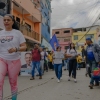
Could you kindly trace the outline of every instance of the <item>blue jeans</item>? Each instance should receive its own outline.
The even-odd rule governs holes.
[[[34,77],[35,69],[36,68],[39,74],[39,76],[42,76],[41,71],[40,65],[40,61],[32,61],[33,66],[32,71],[32,77]]]
[[[55,73],[57,78],[60,80],[60,79],[62,76],[62,64],[54,64]]]
[[[95,76],[97,77],[91,76],[91,78],[90,85],[91,83],[93,86],[95,80],[96,84],[99,84],[100,78],[100,76]]]

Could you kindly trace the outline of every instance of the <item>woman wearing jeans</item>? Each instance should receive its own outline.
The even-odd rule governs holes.
[[[66,55],[68,59],[69,57],[69,77],[68,81],[70,81],[72,72],[73,72],[73,76],[75,84],[77,81],[76,80],[76,76],[77,62],[76,58],[77,56],[77,51],[76,51],[74,43],[72,43],[71,42],[70,47],[67,51],[67,55]]]
[[[53,56],[54,60],[53,63],[54,61],[54,67],[56,76],[58,80],[58,84],[60,81],[61,76],[62,78],[62,60],[64,57],[64,55],[61,51],[61,47],[57,47],[56,51],[55,51]]]
[[[20,59],[20,55],[19,52],[27,50],[26,49],[26,45],[25,41],[26,42],[24,37],[20,31],[18,29],[17,24],[16,24],[14,19],[12,15],[8,14],[6,15],[5,15],[3,20],[5,28],[4,30],[0,31],[0,100],[3,100],[3,89],[4,79],[7,72],[8,72],[8,75],[11,88],[12,96],[12,100],[17,100],[17,89],[18,91],[17,85],[17,81],[18,75],[20,71],[21,65]]]

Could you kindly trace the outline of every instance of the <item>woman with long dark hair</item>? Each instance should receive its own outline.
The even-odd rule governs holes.
[[[76,76],[77,62],[76,58],[77,56],[77,52],[75,48],[75,44],[73,43],[71,43],[69,49],[67,51],[67,55],[66,55],[68,59],[69,57],[69,77],[68,81],[72,80],[71,79],[71,75],[73,71],[73,76],[75,84],[77,81],[76,80]]]
[[[58,80],[58,84],[59,83],[62,76],[62,60],[64,57],[64,55],[61,51],[61,47],[59,45],[56,49],[56,51],[55,51],[53,56],[54,60],[53,60],[55,72],[56,76]]]
[[[25,41],[26,42],[24,37],[21,32],[20,32],[18,27],[12,15],[8,14],[6,15],[5,15],[3,20],[5,28],[4,30],[0,31],[0,100],[3,100],[3,89],[4,79],[7,72],[8,72],[8,75],[11,88],[12,96],[12,100],[17,100],[17,89],[18,91],[17,85],[17,81],[18,75],[20,71],[21,65],[20,59],[20,55],[19,52],[27,50],[26,49],[26,45]]]

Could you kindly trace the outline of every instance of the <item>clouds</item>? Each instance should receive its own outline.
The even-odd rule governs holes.
[[[100,12],[99,10],[100,2],[96,2],[100,0],[91,0],[93,1],[89,0],[52,0],[52,10],[51,23],[51,27],[54,28],[60,28],[73,27],[75,28],[80,27],[84,27],[92,25],[92,24],[99,14]]]

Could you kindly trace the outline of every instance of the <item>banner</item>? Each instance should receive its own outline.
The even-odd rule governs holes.
[[[31,76],[32,68],[32,56],[31,52],[22,52],[21,55],[21,68],[20,75],[23,76]]]

